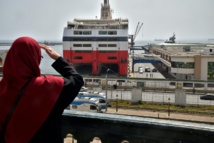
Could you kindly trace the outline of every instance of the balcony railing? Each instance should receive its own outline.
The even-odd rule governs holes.
[[[175,143],[184,143],[201,142],[205,143],[214,140],[214,125],[212,124],[197,123],[166,119],[150,118],[140,117],[134,116],[118,115],[101,113],[97,113],[78,111],[65,110],[63,114],[62,129],[63,137],[69,134],[72,134],[74,139],[79,143],[102,143],[120,143],[124,142],[129,143]],[[69,135],[68,139],[72,140],[71,135]]]

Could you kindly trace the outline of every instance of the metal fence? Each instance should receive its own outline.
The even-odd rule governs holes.
[[[175,102],[175,93],[171,92],[160,92],[148,91],[146,92],[142,92],[142,101],[146,102],[157,103],[169,103],[174,104]],[[131,101],[133,94],[132,96],[132,91],[116,90],[107,90],[107,98],[111,100],[117,100],[115,99],[122,100],[126,100]],[[189,105],[214,105],[214,101],[210,100],[202,100],[201,101],[200,96],[204,95],[202,94],[196,94],[186,93],[186,104]]]

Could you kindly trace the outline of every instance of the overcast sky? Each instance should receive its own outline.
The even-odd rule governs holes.
[[[129,35],[134,33],[138,22],[142,22],[143,25],[136,39],[139,40],[168,39],[175,32],[177,39],[214,39],[214,0],[109,0],[111,8],[114,11],[113,18],[129,18]],[[20,36],[30,36],[38,40],[55,40],[62,41],[63,31],[64,27],[67,25],[67,21],[71,21],[75,18],[88,18],[94,19],[96,16],[100,18],[101,3],[105,0],[0,0],[0,40],[13,40]]]

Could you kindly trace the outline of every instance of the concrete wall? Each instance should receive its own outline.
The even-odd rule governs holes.
[[[201,70],[200,68],[201,72],[201,79],[199,80],[207,80],[208,70],[208,62],[214,62],[214,56],[204,56],[201,60]]]
[[[142,101],[142,90],[140,87],[139,89],[133,88],[132,91],[131,101],[132,103],[136,103],[140,101]]]
[[[139,117],[133,116],[121,115],[98,113],[94,113],[78,111],[73,111],[65,110],[63,115],[62,126],[62,136],[65,137],[69,133],[73,135],[74,139],[76,139],[78,143],[87,143],[91,142],[94,137],[98,137],[103,143],[121,143],[124,139],[132,143],[185,143],[208,143],[214,139],[214,125],[201,123],[196,123],[180,121],[164,119],[152,118]]]

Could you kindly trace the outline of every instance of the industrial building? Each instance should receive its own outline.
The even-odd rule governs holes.
[[[159,55],[159,60],[163,61],[160,65],[165,71],[172,75],[177,79],[196,80],[214,80],[214,46],[212,45],[200,44],[168,44],[164,43],[166,44],[152,45],[151,44],[150,52],[156,55]]]

